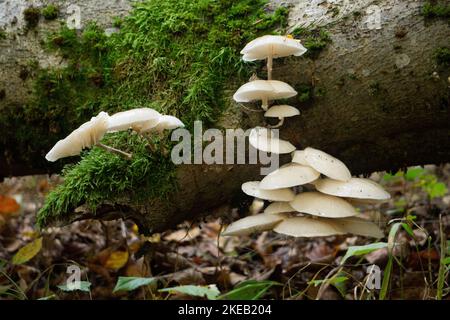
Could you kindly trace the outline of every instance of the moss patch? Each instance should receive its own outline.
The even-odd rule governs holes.
[[[433,55],[436,62],[438,66],[443,67],[445,67],[450,66],[450,48],[445,47],[441,47],[435,50]]]
[[[35,81],[35,97],[28,105],[13,111],[7,116],[14,119],[9,126],[0,130],[10,137],[15,125],[20,127],[15,133],[21,141],[20,146],[31,146],[43,155],[56,140],[72,131],[77,126],[102,110],[112,112],[140,106],[152,107],[161,112],[179,117],[190,129],[195,120],[202,120],[206,125],[214,123],[226,107],[223,91],[230,83],[245,81],[259,64],[244,65],[238,53],[247,42],[260,35],[282,30],[287,24],[287,9],[281,8],[270,14],[264,10],[265,1],[257,0],[223,1],[209,0],[200,1],[182,0],[169,0],[163,1],[149,0],[135,6],[129,17],[123,20],[120,31],[108,38],[100,28],[91,23],[79,36],[75,31],[64,28],[49,37],[48,46],[50,50],[57,50],[68,60],[68,67],[61,70],[41,70]],[[126,197],[131,201],[161,197],[173,188],[173,166],[168,158],[147,149],[148,142],[134,135],[124,134],[107,136],[105,142],[135,154],[131,163],[97,148],[83,154],[79,164],[64,168],[64,183],[50,193],[45,205],[38,214],[38,225],[44,226],[56,219],[60,219],[80,204],[86,203],[93,211],[100,203]],[[1,134],[4,144],[13,141]],[[168,141],[159,141],[163,146]]]
[[[435,1],[433,2],[426,2],[422,8],[422,15],[426,18],[450,18],[450,5],[446,4],[440,4]]]
[[[308,50],[305,54],[305,57],[308,57],[312,59],[316,59],[319,55],[321,51],[325,49],[328,44],[332,42],[331,38],[329,34],[325,29],[321,28],[315,28],[311,29],[307,28],[299,27],[292,30],[292,35],[296,38],[301,39],[302,43]]]
[[[54,5],[48,5],[42,10],[42,14],[46,21],[47,20],[53,20],[57,18],[58,17],[59,9]]]
[[[26,23],[26,25],[28,29],[32,29],[36,27],[38,25],[40,18],[40,9],[36,7],[27,7],[23,12],[23,16]]]

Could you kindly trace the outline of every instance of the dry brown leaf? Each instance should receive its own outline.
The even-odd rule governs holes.
[[[106,268],[116,270],[120,269],[124,266],[126,265],[127,261],[128,261],[129,255],[128,251],[113,251],[109,256],[104,265]]]
[[[0,214],[7,215],[15,213],[19,211],[20,207],[20,206],[14,198],[4,195],[0,195]]]

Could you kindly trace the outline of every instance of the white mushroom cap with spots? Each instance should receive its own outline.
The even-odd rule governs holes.
[[[336,180],[347,181],[351,178],[351,174],[349,170],[342,161],[320,150],[315,149],[310,147],[304,148],[304,160],[312,167],[321,173],[331,178]]]
[[[295,96],[297,93],[290,85],[284,82],[276,80],[254,80],[243,85],[239,88],[233,96],[233,99],[237,102],[247,102],[265,100],[272,100],[288,98]]]
[[[266,117],[279,118],[279,119],[284,118],[300,115],[300,111],[296,108],[289,105],[274,105],[276,106],[272,106],[265,112],[264,116]]]
[[[280,139],[271,137],[274,133],[266,128],[258,127],[252,129],[249,135],[249,143],[255,148],[264,152],[270,152],[278,154],[282,154],[289,153],[295,150],[295,146],[293,146],[290,142]]]
[[[289,203],[297,212],[306,213],[311,215],[330,218],[341,218],[353,216],[357,215],[358,213],[352,205],[343,199],[333,196],[323,194],[319,192],[306,192],[296,195],[294,200]]]
[[[269,214],[284,213],[293,212],[296,210],[295,209],[291,207],[291,205],[287,202],[274,202],[265,208],[264,213],[265,214]]]
[[[260,60],[265,59],[270,56],[276,58],[294,55],[295,56],[300,56],[304,54],[307,50],[299,41],[285,36],[267,35],[255,39],[250,42],[242,49],[241,54],[243,54],[243,60],[248,61]]]
[[[152,128],[158,124],[161,114],[155,110],[150,108],[137,108],[130,110],[119,112],[110,116],[109,121],[108,132],[124,131],[130,129],[140,132],[144,126],[148,130]]]
[[[334,219],[315,218],[307,217],[294,217],[284,220],[274,227],[274,231],[280,234],[296,237],[320,237],[325,236],[340,235],[345,233],[333,222]]]
[[[57,142],[51,150],[47,153],[46,158],[49,161],[53,162],[61,158],[79,155],[84,148],[88,148],[98,143],[102,139],[108,128],[108,114],[104,112],[100,112],[98,116],[91,118],[91,120],[83,124],[65,138]]]
[[[259,185],[260,185],[260,181],[249,181],[251,182],[246,182],[242,184],[242,191],[248,195],[261,199],[265,200],[274,201],[292,201],[295,196],[294,192],[288,188],[273,190],[262,190]]]
[[[266,190],[272,190],[276,189],[292,187],[306,184],[318,179],[321,174],[314,169],[310,167],[304,166],[294,163],[290,163],[274,171],[269,174],[262,180],[260,184],[260,188]]]
[[[238,220],[229,225],[226,229],[222,234],[224,236],[235,236],[248,235],[255,232],[260,232],[270,230],[277,224],[288,217],[281,214],[258,214],[253,216],[249,216]]]
[[[305,151],[303,150],[297,150],[293,152],[293,156],[292,161],[293,162],[306,166],[310,166],[308,162],[306,161],[305,156]]]
[[[369,179],[361,178],[351,178],[348,182],[339,181],[326,178],[328,179],[319,179],[313,182],[316,189],[320,192],[336,196],[343,197],[362,199],[366,199],[385,200],[390,199],[390,194],[383,189],[380,185],[373,181]]]

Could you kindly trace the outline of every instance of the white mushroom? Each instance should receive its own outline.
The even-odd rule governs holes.
[[[382,230],[374,223],[368,220],[356,217],[347,217],[349,218],[338,219],[334,219],[335,223],[346,233],[363,236],[377,238],[383,238],[384,234]]]
[[[153,121],[150,121],[145,124],[140,131],[141,132],[148,132],[150,131],[161,132],[165,130],[172,130],[180,127],[184,127],[184,126],[183,122],[176,117],[168,115],[161,115],[158,120],[157,124],[153,126]]]
[[[306,147],[304,151],[304,160],[312,167],[321,173],[333,179],[343,181],[347,181],[351,178],[351,174],[349,170],[342,161],[322,151],[310,147]]]
[[[280,120],[278,124],[270,127],[275,128],[282,126],[284,122],[284,118],[291,117],[295,116],[300,114],[300,111],[296,108],[289,105],[274,105],[276,106],[272,106],[265,112],[264,116],[267,117],[277,118]]]
[[[304,217],[293,217],[280,222],[273,230],[276,232],[285,235],[296,237],[318,237],[345,234],[333,221],[335,219],[327,219]]]
[[[297,93],[290,85],[284,82],[275,80],[254,80],[243,85],[237,90],[233,97],[236,102],[241,102],[262,101],[262,108],[266,111],[268,108],[268,101],[272,100],[288,98],[295,96]]]
[[[249,135],[249,142],[253,147],[257,149],[265,152],[269,152],[278,154],[282,154],[289,153],[295,150],[295,146],[293,146],[290,142],[280,139],[276,138],[272,138],[272,132],[266,128],[257,127],[252,129]]]
[[[310,214],[316,216],[331,218],[340,218],[353,216],[359,214],[352,205],[343,199],[336,197],[328,195],[323,194],[318,192],[306,192],[296,195],[294,200],[289,203],[298,212]]]
[[[271,79],[272,69],[272,62],[273,58],[283,57],[292,55],[296,56],[300,56],[308,50],[301,45],[300,41],[284,36],[266,35],[255,39],[248,43],[241,52],[244,61],[250,61],[267,59],[268,75],[268,79]]]
[[[272,190],[276,189],[292,187],[301,185],[309,183],[317,179],[320,175],[320,173],[310,167],[304,166],[294,163],[290,163],[274,171],[269,174],[262,180],[260,184],[260,188],[266,190]]]
[[[332,195],[341,197],[345,197],[361,199],[366,199],[385,200],[390,199],[390,194],[383,189],[380,185],[373,181],[369,179],[359,178],[351,178],[348,182],[339,181],[326,178],[328,179],[319,179],[313,182],[316,189],[321,192]]]
[[[310,166],[308,162],[306,161],[305,156],[305,151],[303,150],[297,150],[293,152],[293,156],[292,161],[293,162],[306,166]]]
[[[259,232],[263,231],[272,230],[274,226],[287,217],[281,214],[258,214],[253,216],[249,216],[238,220],[229,225],[226,229],[222,234],[224,236],[235,236],[248,235],[255,232]]]
[[[276,201],[292,201],[295,196],[294,192],[288,188],[273,190],[263,190],[259,188],[260,181],[249,181],[251,182],[246,182],[242,184],[242,191],[248,195],[261,199],[265,200]]]
[[[130,128],[138,132],[139,132],[145,127],[147,131],[154,127],[158,124],[161,114],[155,110],[150,108],[137,108],[130,110],[119,112],[110,116],[108,128],[108,132],[122,131],[130,129]]]
[[[108,126],[108,114],[104,112],[100,112],[98,116],[91,118],[91,120],[83,124],[65,138],[57,142],[54,146],[47,154],[45,158],[49,161],[53,162],[61,158],[79,155],[84,148],[88,148],[99,143],[99,142],[103,137],[107,130]]]
[[[265,214],[271,214],[282,213],[293,212],[295,211],[288,202],[274,202],[265,208],[264,213]]]

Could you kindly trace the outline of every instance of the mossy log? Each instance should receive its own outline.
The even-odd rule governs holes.
[[[347,164],[353,174],[368,173],[378,170],[394,170],[412,165],[437,164],[450,161],[450,89],[448,64],[436,61],[435,51],[449,46],[450,30],[447,19],[436,18],[426,19],[421,12],[423,1],[407,1],[384,0],[363,2],[342,1],[345,5],[337,9],[320,7],[324,14],[319,18],[309,17],[306,21],[326,28],[331,40],[324,48],[309,58],[295,58],[279,59],[274,61],[273,78],[288,82],[301,93],[300,97],[287,102],[301,109],[301,115],[287,120],[281,130],[281,137],[290,141],[298,148],[309,146],[321,149],[339,158]],[[139,225],[142,232],[147,234],[167,229],[186,219],[192,219],[227,204],[241,194],[240,186],[244,181],[260,179],[258,165],[182,165],[176,168],[177,188],[163,199],[151,198],[147,203],[138,205],[121,201],[105,202],[94,211],[88,209],[81,204],[76,210],[50,222],[54,224],[65,224],[75,220],[89,218],[108,219],[121,217],[132,219]],[[252,112],[232,103],[222,116],[218,126],[230,128],[248,128],[265,123],[262,113]],[[0,156],[0,176],[5,176],[47,172],[49,168],[35,167],[13,160],[22,158],[4,149]],[[305,17],[309,1],[296,1],[297,5],[290,9],[290,31],[294,32],[300,21],[296,17]],[[381,13],[379,25],[373,25],[373,11]],[[233,83],[229,92],[230,97],[240,84]]]

